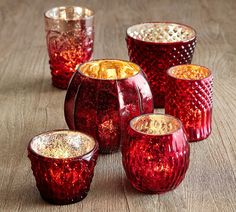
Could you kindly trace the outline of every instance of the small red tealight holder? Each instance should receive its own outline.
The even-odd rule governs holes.
[[[194,141],[200,141],[206,138],[210,135],[212,128],[212,107],[213,103],[212,99],[213,93],[213,77],[211,71],[207,68],[202,66],[194,65],[180,65],[170,68],[167,72],[168,77],[167,82],[167,90],[165,102],[165,112],[176,117],[180,119],[183,124],[189,142]]]
[[[189,164],[189,146],[180,121],[173,116],[161,114],[144,114],[131,120],[128,129],[128,137],[122,147],[122,155],[123,165],[128,179],[134,188],[145,193],[161,193],[169,191],[177,187],[184,178]]]
[[[77,65],[87,61],[92,57],[93,50],[94,36],[94,12],[91,10],[86,8],[74,6],[64,6],[53,8],[45,12],[44,16],[45,22],[46,38],[49,56],[50,60],[49,62],[51,71],[52,79],[52,83],[56,88],[66,89],[71,78],[76,69]]]
[[[80,201],[87,196],[94,173],[94,169],[98,155],[98,144],[93,138],[85,134],[79,132],[66,130],[57,130],[48,132],[35,136],[30,142],[28,146],[28,156],[31,161],[31,165],[36,182],[37,187],[43,199],[54,204],[68,204]]]
[[[165,100],[166,84],[166,73],[167,69],[173,66],[182,64],[186,64],[191,63],[196,43],[196,31],[191,27],[183,24],[167,22],[155,22],[151,23],[143,23],[131,26],[127,30],[126,38],[129,56],[131,61],[139,65],[147,75],[148,80],[153,93],[154,107],[164,107]]]

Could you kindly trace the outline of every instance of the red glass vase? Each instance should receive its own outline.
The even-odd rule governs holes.
[[[134,25],[128,28],[126,38],[129,56],[131,61],[139,65],[147,75],[153,95],[154,105],[156,107],[164,107],[165,96],[166,88],[166,70],[171,67],[176,65],[183,64],[191,63],[192,58],[194,51],[196,43],[196,33],[194,29],[188,26],[182,24],[174,23],[160,23],[145,23]]]
[[[115,60],[96,60],[85,63],[79,67],[72,79],[68,88],[65,100],[65,118],[69,128],[79,130],[93,136],[99,142],[99,151],[102,153],[110,153],[118,150],[120,145],[125,136],[127,126],[130,119],[138,115],[145,113],[149,113],[153,111],[153,104],[151,91],[144,75],[141,70],[137,65],[127,61]]]
[[[28,156],[30,160],[33,173],[35,177],[37,187],[43,199],[54,204],[68,204],[80,201],[87,196],[94,173],[94,169],[98,155],[98,143],[91,137],[79,132],[64,130],[59,130],[57,131],[52,131],[44,133],[34,137],[30,142],[28,148]]]
[[[145,114],[132,119],[128,128],[128,135],[122,147],[122,159],[124,168],[129,181],[134,188],[142,192],[149,193],[163,193],[172,190],[178,186],[184,178],[189,164],[189,145],[186,139],[186,137],[183,131],[181,122],[173,116],[160,114]]]
[[[52,83],[56,88],[66,89],[70,80],[78,65],[89,60],[92,56],[93,51],[94,35],[94,12],[86,8],[69,6],[67,7],[59,7],[53,8],[45,12],[45,24],[46,36],[49,58],[51,59],[49,60],[52,78]]]
[[[165,112],[179,118],[183,124],[189,141],[198,141],[202,140],[206,138],[210,135],[212,128],[212,111],[213,77],[211,72],[209,69],[202,66],[194,65],[180,65],[170,68],[167,72],[168,77],[167,80],[167,88],[165,108]]]

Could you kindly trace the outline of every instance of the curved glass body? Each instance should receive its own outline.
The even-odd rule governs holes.
[[[161,193],[166,192],[175,188],[179,185],[184,178],[189,164],[189,145],[183,131],[181,122],[179,120],[172,116],[160,114],[145,114],[131,120],[130,124],[128,127],[128,135],[122,147],[122,158],[123,164],[128,180],[135,189],[147,193]]]
[[[182,24],[172,23],[144,23],[140,24],[134,25],[127,29],[126,42],[127,40],[128,53],[131,61],[139,65],[143,70],[146,74],[150,84],[151,89],[153,93],[154,107],[164,107],[165,96],[166,88],[166,70],[171,67],[176,65],[183,64],[191,63],[192,58],[194,51],[196,43],[196,34],[195,30],[188,26]]]
[[[31,162],[31,167],[36,180],[36,184],[42,198],[51,203],[56,204],[68,204],[80,201],[87,196],[94,173],[94,169],[98,155],[98,143],[91,137],[79,132],[66,130],[58,130],[44,133],[34,137],[30,142],[28,146],[28,156]]]
[[[99,149],[101,153],[109,153],[118,150],[121,142],[125,137],[129,120],[138,115],[145,113],[149,113],[153,111],[153,104],[151,91],[144,75],[138,66],[130,62],[118,60],[95,60],[81,65],[73,77],[68,88],[65,100],[65,119],[70,129],[75,129],[86,133],[94,137],[99,142]]]
[[[189,141],[198,141],[202,140],[206,138],[210,135],[212,129],[212,125],[213,87],[213,78],[212,74],[210,70],[202,66],[194,65],[181,65],[170,68],[167,72],[167,87],[165,107],[165,112],[176,117],[180,119],[183,124],[187,137]]]

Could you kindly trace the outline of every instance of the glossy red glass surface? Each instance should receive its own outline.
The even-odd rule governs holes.
[[[45,13],[46,37],[47,44],[49,57],[50,58],[49,62],[51,71],[52,79],[52,83],[54,86],[62,89],[66,89],[70,80],[78,65],[89,60],[92,56],[93,51],[94,35],[93,12],[85,8],[75,7],[61,7],[57,8],[53,8]]]
[[[160,108],[164,107],[165,96],[166,88],[166,70],[171,67],[176,65],[183,64],[191,63],[196,43],[196,34],[192,39],[185,41],[166,41],[162,42],[156,41],[146,41],[139,39],[135,38],[128,33],[128,30],[134,26],[132,26],[127,30],[126,41],[127,41],[128,53],[131,61],[139,65],[143,70],[146,74],[153,94],[154,106]],[[144,23],[139,25],[144,26],[148,24],[165,24],[166,26],[175,24],[176,23]],[[172,38],[175,33],[173,30],[168,33],[169,38]],[[195,32],[192,28],[181,24],[176,24],[181,27],[186,27]],[[155,28],[158,29],[158,26]]]
[[[31,146],[32,139],[28,147],[28,156],[31,162],[31,166],[33,173],[35,177],[37,187],[43,199],[51,203],[60,205],[74,203],[79,201],[86,197],[89,191],[91,182],[94,174],[94,169],[98,155],[98,145],[95,141],[95,147],[89,152],[81,156],[74,157],[70,158],[56,158],[46,157],[39,154],[33,150]],[[49,133],[53,133],[57,131],[52,131],[37,136],[47,135]],[[63,132],[69,132],[64,130]]]
[[[153,104],[151,91],[147,81],[141,70],[137,74],[133,76],[121,79],[98,79],[89,77],[80,72],[80,66],[72,79],[68,88],[65,100],[65,118],[69,128],[79,130],[93,136],[99,142],[99,151],[102,153],[110,153],[118,150],[125,136],[128,123],[131,118],[141,114],[153,112]],[[117,61],[127,63],[127,61],[115,60]],[[98,60],[101,61],[115,61],[113,60]]]
[[[177,187],[181,183],[185,176],[189,163],[189,145],[184,134],[181,123],[178,119],[177,121],[180,127],[173,132],[162,134],[149,134],[148,131],[142,132],[132,127],[132,122],[140,118],[144,118],[148,120],[150,116],[159,116],[170,117],[176,120],[176,118],[167,115],[155,114],[145,114],[147,115],[142,115],[133,119],[128,127],[128,136],[122,147],[122,158],[124,170],[129,181],[134,188],[145,193],[163,193],[171,190]],[[149,128],[149,124],[145,123],[142,124]],[[155,123],[153,127],[160,125]]]
[[[165,112],[178,118],[181,120],[185,129],[187,137],[189,141],[200,141],[208,137],[212,130],[212,107],[213,81],[213,77],[209,69],[201,66],[191,65],[183,65],[181,66],[175,66],[168,70],[167,75],[168,75],[167,82],[167,88],[165,108]],[[189,68],[188,72],[195,69],[203,70],[208,71],[209,75],[201,79],[181,79],[174,76],[170,74],[170,70],[178,69],[180,70],[184,68]]]

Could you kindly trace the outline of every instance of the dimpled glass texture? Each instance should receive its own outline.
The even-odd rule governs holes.
[[[179,120],[172,116],[161,114],[145,114],[131,120],[130,124],[128,127],[128,135],[122,147],[122,156],[123,166],[127,177],[132,186],[139,191],[146,193],[163,193],[176,188],[181,183],[185,176],[189,163],[189,146],[182,128],[182,124]]]
[[[45,22],[46,38],[48,50],[49,58],[50,58],[49,62],[51,71],[52,79],[52,84],[56,87],[63,89],[67,88],[69,81],[76,69],[77,65],[87,61],[92,57],[93,50],[94,36],[94,15],[92,11],[86,8],[67,6],[69,7],[59,7],[53,8],[49,10],[45,13]]]
[[[96,60],[85,63],[79,67],[72,79],[68,88],[65,100],[65,117],[67,124],[70,129],[75,129],[86,133],[94,137],[99,142],[99,151],[102,153],[110,153],[118,150],[126,134],[128,122],[132,118],[141,114],[153,112],[153,103],[151,91],[146,79],[139,66],[131,62],[118,60]]]
[[[94,169],[98,155],[98,144],[90,137],[82,133],[65,130],[60,131],[53,131],[41,134],[33,138],[29,144],[28,149],[28,156],[31,162],[31,166],[36,182],[37,187],[43,199],[54,204],[68,204],[80,201],[87,196],[94,173]],[[76,144],[80,146],[82,142],[83,145],[90,144],[89,151],[87,152],[75,151]],[[66,141],[68,146],[64,145],[57,145],[61,142],[65,144]],[[73,146],[69,147],[69,141],[73,143]],[[57,143],[51,144],[57,139]],[[80,153],[77,157],[73,154],[77,154]],[[47,148],[43,149],[45,145]],[[92,140],[95,143],[91,143]]]
[[[212,74],[210,70],[204,67],[195,65],[181,65],[170,68],[167,72],[167,89],[165,107],[165,112],[179,118],[182,122],[186,132],[187,137],[189,141],[198,141],[202,140],[206,138],[210,135],[212,128],[212,108],[213,78]]]
[[[194,51],[196,43],[196,35],[195,30],[188,26],[180,24],[174,23],[143,23],[141,24],[133,25],[127,29],[126,42],[127,40],[128,53],[131,61],[139,65],[143,70],[146,74],[153,94],[154,106],[160,108],[164,107],[165,96],[166,86],[166,70],[171,67],[176,65],[183,64],[191,63],[192,58]]]

